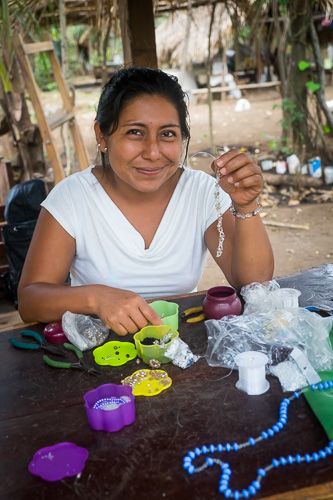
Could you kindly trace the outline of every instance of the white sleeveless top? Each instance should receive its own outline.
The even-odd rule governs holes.
[[[217,218],[214,195],[215,181],[213,177],[201,171],[193,170],[180,166],[184,169],[149,248],[145,249],[145,241],[109,197],[92,172],[94,165],[85,170],[72,174],[54,187],[42,205],[76,241],[76,253],[70,271],[72,286],[92,284],[100,284],[133,291],[148,299],[196,291],[196,287],[202,275],[208,252],[204,240],[204,232]],[[230,206],[230,196],[220,189],[220,201],[223,214]]]

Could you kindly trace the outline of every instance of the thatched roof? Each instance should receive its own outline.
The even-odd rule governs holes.
[[[169,16],[156,30],[156,41],[158,61],[160,65],[180,66],[182,60],[186,35],[187,15],[187,10],[179,10]],[[186,60],[186,64],[197,63],[202,63],[208,60],[208,40],[209,30],[212,8],[211,6],[203,6],[192,10],[191,18],[190,31]],[[223,46],[231,35],[231,21],[228,13],[223,4],[217,4],[215,11],[211,39],[211,54],[217,53],[224,40]]]
[[[67,24],[85,24],[99,27],[109,15],[116,16],[119,3],[124,0],[64,0]],[[33,16],[40,25],[46,25],[54,23],[59,16],[59,0],[8,0],[10,11],[15,13],[13,21],[16,26],[20,24],[20,18],[25,20],[25,25],[28,18],[32,24],[34,23]],[[152,0],[153,7],[155,15],[162,15],[168,12],[173,12],[179,9],[187,9],[188,0]],[[214,2],[223,2],[227,3],[233,0],[192,0],[192,6],[194,8]]]

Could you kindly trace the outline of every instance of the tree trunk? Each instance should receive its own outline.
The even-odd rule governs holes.
[[[291,125],[292,129],[293,147],[295,154],[301,153],[303,143],[309,144],[308,135],[309,134],[307,120],[307,90],[306,83],[308,78],[306,72],[300,70],[298,66],[299,62],[306,59],[307,34],[308,30],[309,20],[308,16],[312,14],[307,10],[307,0],[295,0],[290,3],[290,21],[291,61],[291,68],[289,78],[289,89],[291,102],[295,105],[295,110],[303,114],[303,119],[296,120],[292,120]]]
[[[108,74],[107,67],[106,62],[107,64],[107,49],[109,44],[109,40],[111,27],[111,14],[108,19],[105,34],[103,41],[103,59],[102,80],[102,86],[103,88],[106,84],[108,79]]]
[[[211,37],[214,20],[216,4],[214,3],[212,7],[211,17],[210,22],[208,40],[208,50],[207,73],[207,81],[208,97],[209,119],[209,126],[210,146],[211,152],[214,156],[214,152],[215,146],[214,147],[213,127],[213,120],[212,99],[212,95],[210,81],[212,64],[211,51]]]
[[[319,104],[327,120],[327,124],[333,133],[333,115],[326,103],[325,94],[325,71],[323,66],[319,42],[317,33],[314,24],[312,17],[309,24],[310,36],[316,65],[318,77],[318,83],[320,84],[320,88],[316,92],[316,96]]]
[[[187,11],[187,20],[185,34],[184,44],[181,63],[180,70],[180,85],[183,85],[187,66],[186,60],[187,60],[188,47],[189,43],[191,25],[192,13],[192,0],[188,0]]]
[[[279,77],[281,84],[280,88],[281,90],[281,94],[282,98],[288,98],[288,91],[286,75],[285,61],[284,57],[285,49],[284,42],[282,36],[280,27],[279,18],[278,5],[277,0],[274,0],[273,5],[273,9],[274,25],[276,34],[277,44],[277,59],[278,65]]]
[[[68,52],[67,35],[67,26],[65,6],[65,0],[59,0],[59,21],[61,41],[61,63],[62,73],[65,81],[68,86],[69,78]],[[64,148],[66,156],[66,175],[72,174],[74,162],[74,153],[73,146],[71,140],[71,136],[68,123],[65,123],[61,128],[61,136],[64,144]]]

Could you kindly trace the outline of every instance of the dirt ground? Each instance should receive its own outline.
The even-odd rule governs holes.
[[[333,202],[315,203],[303,202],[298,205],[287,206],[288,197],[275,196],[273,206],[264,206],[264,221],[273,247],[275,258],[275,277],[286,275],[324,263],[333,261]],[[262,91],[253,90],[242,96],[250,102],[251,109],[241,112],[235,112],[236,101],[227,97],[223,101],[214,100],[213,109],[214,146],[241,146],[245,148],[256,148],[261,156],[269,150],[270,137],[277,138],[281,132],[279,121],[282,117],[280,108],[273,109],[274,104],[280,104],[279,92],[275,89]],[[96,86],[76,88],[76,114],[92,163],[96,160],[96,143],[93,131],[93,125],[100,89]],[[190,103],[191,133],[190,155],[199,151],[210,150],[208,108],[206,103],[193,100]],[[213,259],[209,257],[198,289],[204,290],[212,286],[226,283]],[[59,106],[59,97],[53,93],[43,93],[43,101],[46,114],[53,114]],[[208,157],[198,157],[190,162],[191,168],[201,168],[209,173],[210,161]],[[326,87],[326,101],[333,99],[333,86]],[[274,227],[270,223],[284,223],[287,227]],[[59,148],[63,143],[61,136],[58,134]],[[300,228],[289,228],[290,223]],[[3,316],[0,324],[8,320]]]

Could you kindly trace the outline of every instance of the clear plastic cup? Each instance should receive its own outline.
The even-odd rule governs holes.
[[[298,308],[299,304],[298,297],[302,294],[299,290],[291,288],[281,288],[273,292],[274,296],[274,303],[275,307],[279,309],[292,308]]]

